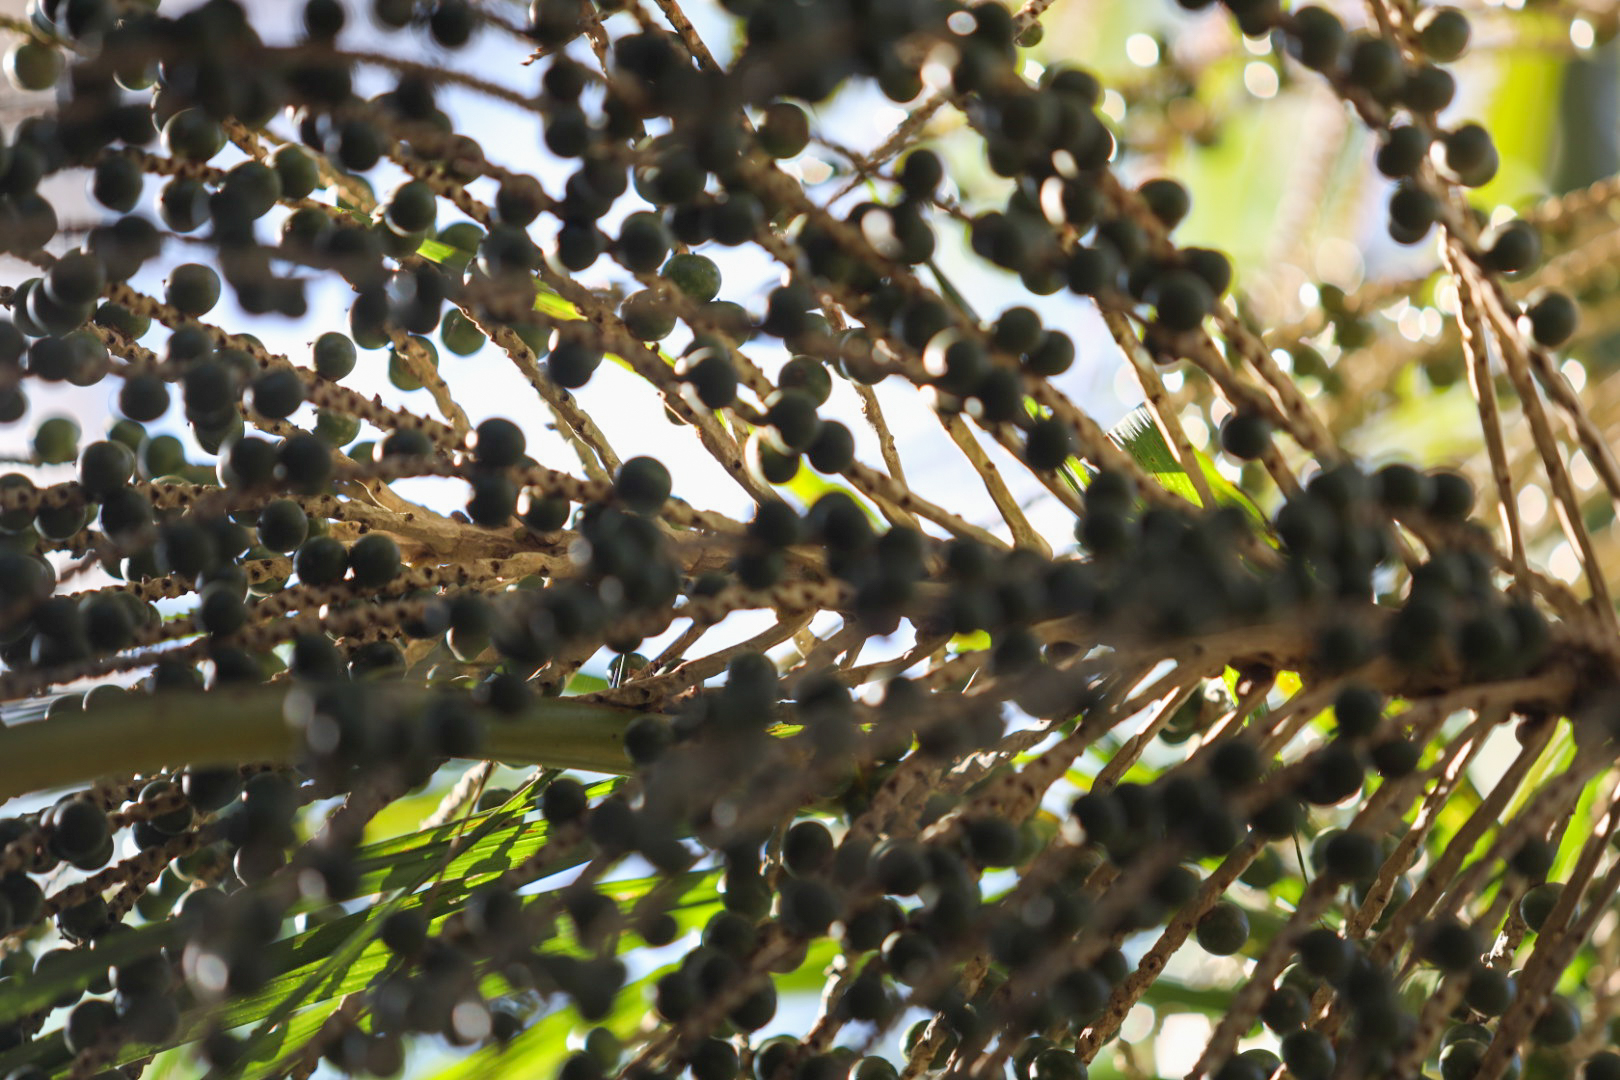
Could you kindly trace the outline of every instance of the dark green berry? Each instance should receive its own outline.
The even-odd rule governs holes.
[[[724,355],[711,349],[701,349],[683,358],[680,368],[680,376],[687,381],[702,404],[711,409],[718,409],[729,405],[735,399],[738,385],[738,375],[731,361]]]
[[[1436,471],[1430,474],[1430,494],[1427,511],[1442,520],[1457,521],[1466,520],[1473,508],[1475,496],[1473,485],[1462,475],[1448,471]]]
[[[1073,365],[1076,355],[1076,350],[1071,337],[1060,330],[1048,330],[1026,358],[1025,367],[1031,374],[1048,378],[1063,374]]]
[[[265,372],[255,380],[251,387],[252,407],[258,414],[273,419],[284,419],[296,411],[305,399],[305,388],[302,378],[290,368],[283,368]]]
[[[1420,936],[1422,956],[1442,970],[1451,973],[1466,971],[1479,960],[1480,944],[1471,930],[1458,921],[1449,918],[1435,921],[1422,929]]]
[[[1480,187],[1489,182],[1496,174],[1500,161],[1495,145],[1488,132],[1477,123],[1467,123],[1443,135],[1442,142],[1446,168],[1466,187]]]
[[[1248,917],[1239,906],[1224,901],[1216,904],[1200,919],[1195,929],[1195,936],[1201,948],[1212,955],[1227,956],[1238,952],[1248,940],[1250,929]]]
[[[167,384],[158,375],[146,373],[130,374],[120,389],[118,401],[119,411],[126,417],[141,423],[148,423],[159,419],[167,412],[170,400]]]
[[[1309,1002],[1303,994],[1290,986],[1280,986],[1269,994],[1259,1013],[1265,1025],[1274,1032],[1284,1035],[1294,1030],[1302,1028],[1309,1017]],[[1288,1060],[1285,1050],[1284,1061]]]
[[[124,444],[111,441],[98,441],[85,447],[79,459],[79,482],[89,494],[98,498],[128,483],[134,472],[135,462],[134,454]]]
[[[388,583],[398,575],[402,566],[399,548],[393,539],[385,534],[373,532],[361,537],[348,550],[348,563],[357,585],[368,588],[376,588]]]
[[[333,474],[332,451],[325,441],[312,434],[296,434],[284,440],[278,447],[276,477],[289,488],[299,494],[314,495],[324,492]]]
[[[1289,1032],[1281,1038],[1280,1054],[1290,1073],[1300,1080],[1328,1080],[1335,1068],[1337,1057],[1332,1043],[1322,1032],[1312,1029],[1300,1028]]]
[[[353,371],[357,356],[354,342],[347,336],[335,331],[324,333],[315,341],[312,350],[312,358],[316,371],[321,377],[335,381],[343,378]]]
[[[1580,1033],[1581,1025],[1580,1012],[1572,1002],[1562,996],[1554,995],[1547,1000],[1531,1031],[1531,1038],[1542,1045],[1553,1046],[1563,1046],[1573,1042]]]
[[[614,490],[617,497],[633,510],[644,513],[652,513],[660,509],[670,496],[672,489],[672,482],[668,469],[655,458],[643,456],[630,459],[623,463],[615,479]]]
[[[23,91],[40,91],[47,90],[54,86],[63,69],[63,60],[61,52],[53,46],[28,38],[23,38],[12,45],[4,59],[5,72],[14,87]]]
[[[1430,59],[1442,63],[1448,63],[1460,58],[1467,49],[1471,33],[1470,21],[1466,15],[1454,8],[1441,6],[1422,9],[1416,22],[1419,45]]]
[[[1271,444],[1271,424],[1264,418],[1248,412],[1230,415],[1221,425],[1220,438],[1222,449],[1229,454],[1241,460],[1254,460],[1260,458]]]
[[[1485,246],[1484,263],[1490,269],[1500,273],[1516,273],[1532,269],[1541,257],[1541,242],[1538,230],[1528,222],[1515,218],[1491,230],[1482,240]]]
[[[1347,41],[1347,34],[1342,21],[1332,12],[1318,6],[1308,5],[1294,11],[1295,34],[1291,42],[1302,65],[1317,71],[1328,71],[1337,66]]]
[[[1620,1054],[1610,1050],[1601,1050],[1589,1057],[1582,1065],[1581,1072],[1582,1080],[1620,1080]]]
[[[302,507],[291,499],[276,499],[265,505],[257,521],[258,541],[271,551],[286,553],[294,550],[303,544],[309,533],[309,519]]]
[[[1520,899],[1518,905],[1519,916],[1532,931],[1539,931],[1545,923],[1562,897],[1564,887],[1561,883],[1551,882],[1541,884],[1528,889]]]
[[[165,286],[165,300],[184,314],[194,317],[205,315],[215,307],[220,299],[222,286],[218,273],[211,267],[202,264],[190,263],[176,266],[171,272]]]
[[[810,136],[808,118],[800,107],[790,102],[777,102],[767,108],[757,130],[757,137],[762,148],[773,157],[782,159],[795,157],[807,147]]]
[[[572,337],[559,340],[545,360],[546,370],[551,379],[560,386],[569,389],[577,389],[586,385],[604,358],[602,350]]]
[[[1516,993],[1516,982],[1503,970],[1480,966],[1470,974],[1464,998],[1469,1007],[1486,1016],[1500,1016],[1511,1005]]]
[[[1205,279],[1188,270],[1171,270],[1161,275],[1150,291],[1149,298],[1155,307],[1158,323],[1173,332],[1189,331],[1198,327],[1214,308],[1215,296]]]
[[[476,460],[480,466],[491,468],[508,468],[519,463],[526,452],[526,438],[522,430],[515,424],[503,418],[495,417],[482,422],[476,427],[472,443]]]
[[[298,547],[293,560],[294,569],[303,584],[318,586],[334,584],[342,578],[348,567],[348,554],[341,542],[331,536],[314,536]]]
[[[683,294],[700,303],[713,300],[719,294],[722,279],[720,270],[713,260],[701,255],[681,253],[670,257],[659,272]]]
[[[1525,316],[1529,323],[1532,337],[1538,345],[1548,348],[1557,348],[1567,343],[1573,336],[1579,324],[1579,308],[1567,294],[1552,290],[1542,290],[1530,297],[1525,310]]]
[[[1031,468],[1040,471],[1054,470],[1062,466],[1073,452],[1073,438],[1067,424],[1057,416],[1034,421],[1028,430],[1024,450],[1025,460]]]

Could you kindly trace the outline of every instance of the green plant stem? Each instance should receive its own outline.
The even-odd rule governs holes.
[[[15,725],[0,731],[0,800],[47,789],[86,784],[109,774],[149,773],[165,767],[292,761],[299,750],[298,734],[284,717],[288,687],[270,686],[194,693],[133,694],[98,704],[90,711]],[[496,761],[622,774],[629,769],[622,747],[623,728],[638,714],[630,710],[557,698],[539,698],[521,716],[494,720],[487,725],[482,753]],[[424,700],[432,691],[401,686],[389,694],[389,702],[403,711]]]

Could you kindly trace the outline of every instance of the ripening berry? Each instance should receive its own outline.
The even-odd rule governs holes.
[[[1299,1080],[1327,1080],[1333,1073],[1338,1059],[1332,1043],[1322,1032],[1307,1027],[1287,1032],[1280,1041],[1280,1054],[1290,1073]]]
[[[1374,475],[1374,484],[1378,499],[1385,506],[1395,510],[1406,510],[1419,509],[1427,505],[1431,497],[1429,477],[1410,466],[1398,463],[1385,466]]]
[[[163,143],[170,156],[198,162],[206,162],[222,150],[227,138],[219,123],[199,108],[187,108],[176,113],[163,125]]]
[[[1416,22],[1419,45],[1429,58],[1440,63],[1447,63],[1459,59],[1467,49],[1471,33],[1470,21],[1464,13],[1452,7],[1438,6],[1424,8],[1420,13]]]
[[[470,494],[466,508],[468,516],[475,524],[487,527],[498,527],[506,524],[515,511],[518,494],[516,486],[503,474],[477,475],[470,480]]]
[[[1399,94],[1401,101],[1415,114],[1433,114],[1442,111],[1451,103],[1456,91],[1456,82],[1452,75],[1443,69],[1430,64],[1421,64],[1408,70]]]
[[[225,582],[217,582],[203,588],[195,617],[199,628],[211,635],[229,634],[240,628],[246,620],[247,610],[242,598],[232,586]]]
[[[777,391],[767,401],[765,420],[773,429],[783,448],[792,451],[803,451],[813,442],[820,426],[816,403],[810,395],[800,390],[787,389]]]
[[[1517,990],[1516,981],[1505,972],[1499,969],[1481,966],[1473,970],[1469,977],[1464,999],[1470,1008],[1486,1016],[1500,1016],[1511,1005]]]
[[[191,263],[175,266],[165,285],[165,300],[188,316],[199,317],[210,312],[220,299],[222,286],[218,273],[210,267],[200,264]]]
[[[719,294],[722,279],[720,270],[713,260],[701,255],[681,252],[670,257],[659,273],[683,294],[700,303],[713,300]]]
[[[1402,179],[1416,174],[1428,156],[1432,144],[1429,134],[1423,129],[1414,124],[1395,125],[1388,130],[1376,155],[1375,162],[1380,173],[1393,179]]]
[[[84,858],[99,849],[109,836],[109,827],[105,812],[88,799],[80,797],[68,797],[52,806],[50,817],[50,839],[53,849],[68,859]]]
[[[627,330],[639,340],[649,342],[662,340],[674,331],[677,321],[676,311],[657,290],[649,289],[637,292],[626,298],[620,309],[620,316]]]
[[[1420,947],[1423,958],[1449,974],[1465,971],[1479,960],[1480,943],[1471,929],[1454,919],[1446,918],[1429,923],[1420,933]]]
[[[1076,357],[1076,351],[1072,337],[1059,330],[1048,330],[1025,359],[1025,367],[1031,374],[1048,378],[1063,374],[1072,366]]]
[[[1376,840],[1364,832],[1347,830],[1335,834],[1327,840],[1323,855],[1323,871],[1341,880],[1356,882],[1369,880],[1376,874],[1381,861],[1381,854]]]
[[[559,340],[545,360],[546,372],[557,385],[569,389],[577,389],[586,386],[604,358],[603,351],[581,340],[570,337]]]
[[[1188,270],[1171,270],[1161,275],[1150,290],[1148,297],[1155,307],[1158,323],[1174,333],[1196,329],[1213,309],[1215,301],[1214,292],[1203,278]]]
[[[1495,177],[1500,161],[1498,152],[1489,133],[1477,123],[1467,123],[1443,135],[1442,142],[1446,169],[1462,184],[1468,187],[1481,187]]]
[[[331,41],[340,33],[346,22],[346,13],[340,0],[307,0],[303,10],[302,20],[305,32],[312,40],[323,41]]]
[[[401,184],[390,197],[384,208],[385,217],[389,225],[401,234],[419,233],[432,228],[436,217],[437,201],[433,190],[426,182],[413,179]]]
[[[1531,335],[1537,344],[1549,348],[1557,348],[1567,343],[1574,334],[1579,324],[1579,308],[1567,294],[1553,290],[1543,289],[1530,296],[1524,313],[1530,327]]]
[[[1237,905],[1222,901],[1216,904],[1200,919],[1195,929],[1195,936],[1201,948],[1212,955],[1227,956],[1238,952],[1248,940],[1250,928],[1247,916]]]
[[[1158,178],[1144,182],[1138,189],[1138,193],[1156,218],[1160,220],[1166,230],[1171,230],[1184,219],[1191,208],[1190,196],[1183,184],[1168,178]]]
[[[1345,79],[1378,101],[1390,102],[1397,96],[1404,82],[1404,72],[1400,53],[1390,42],[1362,31],[1351,38],[1345,61]]]
[[[1581,1015],[1575,1005],[1565,997],[1554,995],[1547,1000],[1531,1031],[1531,1037],[1535,1042],[1548,1046],[1563,1046],[1573,1042],[1580,1033],[1581,1025]]]
[[[1058,417],[1050,417],[1032,422],[1028,430],[1024,450],[1025,460],[1031,468],[1040,471],[1055,470],[1066,462],[1073,451],[1073,437],[1067,424]]]
[[[1334,13],[1318,6],[1311,5],[1299,8],[1294,14],[1295,33],[1289,41],[1302,65],[1317,71],[1327,71],[1336,66],[1345,47],[1347,36],[1343,23]]]
[[[1466,1038],[1451,1042],[1442,1049],[1439,1059],[1442,1080],[1472,1080],[1477,1074],[1488,1048],[1487,1041],[1471,1038]]]
[[[1610,1050],[1602,1050],[1592,1055],[1582,1064],[1581,1073],[1582,1080],[1620,1080],[1620,1054]]]
[[[385,534],[373,532],[361,537],[348,550],[348,563],[357,585],[373,588],[384,585],[398,575],[402,566],[399,549],[394,540]]]
[[[1356,950],[1350,943],[1331,930],[1318,928],[1306,932],[1299,940],[1297,950],[1304,968],[1317,977],[1331,981],[1341,978],[1349,969]]]
[[[293,567],[302,583],[316,586],[334,584],[342,578],[348,567],[347,552],[341,542],[331,536],[313,536],[298,547],[293,558]]]
[[[128,483],[134,471],[135,463],[134,455],[128,447],[121,443],[110,441],[98,441],[85,447],[79,459],[79,481],[88,493],[95,497],[100,497]]]
[[[1422,240],[1438,219],[1440,212],[1440,204],[1430,192],[1403,181],[1392,193],[1388,204],[1392,236],[1399,242],[1410,244]]]
[[[907,195],[916,199],[929,199],[944,179],[944,167],[937,154],[925,148],[919,148],[909,152],[901,159],[898,174],[899,182]]]
[[[802,392],[818,407],[825,403],[831,395],[833,385],[831,376],[826,365],[812,356],[792,357],[782,368],[778,375],[777,381],[780,388],[786,390],[790,389]]]
[[[282,441],[278,449],[277,478],[296,493],[309,495],[322,494],[331,478],[333,469],[330,448],[325,441],[312,434],[296,434]]]
[[[480,423],[475,430],[471,443],[477,463],[485,468],[506,468],[519,464],[526,450],[526,438],[522,430],[509,420],[499,417],[494,417]]]
[[[1220,440],[1222,448],[1225,452],[1241,460],[1254,460],[1262,457],[1271,443],[1271,425],[1266,419],[1253,413],[1233,413],[1223,423],[1220,430]]]
[[[302,199],[321,186],[318,168],[313,158],[302,148],[292,144],[287,144],[277,148],[270,160],[281,183],[283,197],[290,199]]]
[[[43,279],[43,287],[47,295],[59,305],[76,305],[86,303],[97,298],[106,284],[106,275],[101,260],[88,253],[76,251],[67,253],[53,263]]]
[[[704,348],[684,356],[677,372],[691,387],[700,402],[710,409],[723,408],[735,399],[738,385],[738,375],[730,359],[714,349]]]
[[[1284,984],[1272,991],[1261,1008],[1260,1015],[1266,1026],[1276,1033],[1283,1034],[1303,1027],[1309,1016],[1309,1002],[1302,993]],[[1283,1055],[1286,1063],[1287,1057],[1286,1050]]]
[[[157,420],[167,412],[170,398],[167,385],[161,377],[147,372],[128,375],[119,391],[118,408],[125,417],[143,424]]]
[[[649,212],[636,212],[627,217],[621,229],[615,253],[626,269],[639,273],[653,273],[664,262],[669,250],[669,239],[661,218]]]
[[[113,1002],[92,998],[79,1003],[69,1012],[63,1025],[64,1044],[70,1053],[79,1054],[90,1050],[100,1042],[104,1034],[114,1028],[120,1022]]]
[[[1531,269],[1539,261],[1541,253],[1540,235],[1534,226],[1525,221],[1516,219],[1504,223],[1488,232],[1481,240],[1485,246],[1484,263],[1489,269],[1501,273],[1517,273]]]
[[[518,512],[521,519],[527,527],[539,532],[547,532],[559,530],[566,525],[571,509],[571,504],[565,499],[558,497],[547,497],[530,494],[523,497],[528,500],[526,505],[520,501]]]
[[[33,452],[40,461],[50,464],[65,464],[73,462],[77,456],[80,430],[76,422],[66,417],[51,417],[40,423],[33,436]]]
[[[1437,470],[1429,474],[1430,485],[1429,500],[1426,508],[1429,513],[1443,520],[1458,521],[1466,520],[1474,507],[1475,493],[1472,483],[1459,473],[1443,470]]]
[[[5,72],[13,86],[22,91],[41,91],[53,88],[63,69],[63,58],[60,49],[24,37],[15,43],[6,54],[4,61]]]
[[[1560,883],[1553,882],[1540,884],[1527,890],[1518,903],[1519,916],[1532,931],[1539,931],[1546,922],[1562,896],[1564,886]]]
[[[808,118],[800,107],[790,102],[777,102],[767,107],[756,132],[761,148],[773,157],[783,159],[795,157],[807,147],[810,136]]]
[[[281,368],[265,372],[254,381],[251,388],[251,405],[255,412],[270,419],[284,419],[292,415],[305,400],[305,389],[303,380],[292,368]]]
[[[617,497],[632,509],[642,513],[653,513],[660,509],[671,494],[672,482],[668,469],[655,458],[642,456],[627,460],[621,466],[615,479],[614,490]]]
[[[806,458],[814,469],[825,474],[842,473],[855,462],[855,444],[853,435],[847,426],[837,421],[825,421],[821,425],[815,438],[806,451]]]
[[[1373,733],[1382,717],[1383,701],[1382,696],[1367,687],[1359,685],[1351,685],[1340,691],[1334,701],[1334,710],[1338,733],[1341,737],[1354,738],[1364,737]]]

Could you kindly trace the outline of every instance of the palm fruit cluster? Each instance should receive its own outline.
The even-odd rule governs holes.
[[[719,61],[675,0],[536,0],[521,15],[469,0],[307,0],[294,42],[274,44],[237,1],[31,0],[4,63],[17,89],[55,92],[0,143],[0,244],[20,273],[0,293],[0,417],[24,458],[0,483],[0,798],[0,1077],[141,1076],[424,1075],[452,1050],[447,1076],[554,1075],[566,1080],[1066,1080],[1136,1075],[1130,1017],[1217,993],[1191,1080],[1620,1078],[1606,1026],[1616,995],[1616,620],[1550,408],[1613,493],[1620,470],[1551,353],[1576,338],[1581,307],[1566,289],[1512,290],[1559,243],[1528,218],[1486,220],[1465,201],[1500,165],[1485,128],[1446,120],[1470,20],[1457,9],[1372,0],[1367,24],[1275,0],[1180,1],[1274,46],[1289,78],[1318,80],[1371,135],[1394,240],[1440,244],[1499,485],[1498,356],[1586,568],[1586,595],[1533,567],[1511,508],[1504,542],[1464,473],[1351,456],[1297,377],[1333,374],[1301,335],[1290,374],[1246,313],[1226,254],[1175,240],[1191,195],[1171,177],[1126,181],[1132,154],[1090,71],[1024,65],[1049,3],[945,0],[722,0],[735,47]],[[1101,312],[1149,401],[1134,442],[1106,430],[1064,390],[1077,338],[1024,304],[980,316],[937,271],[935,252],[960,227],[974,256],[1032,298],[1070,290]],[[655,452],[620,456],[591,415],[614,366],[645,383],[679,438],[709,454],[752,509],[720,514]],[[959,483],[985,486],[1005,520],[986,528],[908,488],[876,393],[912,390],[964,450]],[[874,89],[913,114],[832,199],[791,163],[835,138],[811,117],[848,87]],[[1004,197],[965,208],[923,125],[956,110]],[[534,396],[476,424],[458,401],[457,365],[476,353],[514,365]],[[1241,487],[1212,467],[1165,397],[1168,372],[1223,409],[1208,452],[1243,468]],[[104,387],[117,416],[101,438],[37,409],[64,387]],[[1324,287],[1320,319],[1346,359],[1378,332],[1358,297]],[[456,129],[450,90],[511,112],[513,138],[487,148]],[[991,453],[1073,522],[1059,537],[1032,527]],[[62,174],[84,180],[95,220],[66,222],[46,192]],[[484,71],[479,42],[501,34],[533,53],[520,72]],[[307,329],[305,350],[276,353],[235,318]],[[409,408],[354,389],[369,359],[385,366]],[[392,486],[423,479],[454,487],[456,505],[430,510]],[[1466,768],[1496,734],[1505,766],[1480,788]],[[1217,973],[1212,992],[1165,968],[1191,956]],[[318,318],[320,289],[342,293],[345,324]],[[545,425],[578,454],[562,461],[530,436]],[[434,64],[404,58],[403,39],[434,46]],[[1145,466],[1145,437],[1180,471]],[[764,258],[778,279],[732,280]]]

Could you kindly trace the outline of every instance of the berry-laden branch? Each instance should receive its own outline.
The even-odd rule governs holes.
[[[1134,6],[822,0],[533,0],[520,18],[465,0],[303,0],[295,40],[269,37],[237,0],[186,7],[66,0],[12,23],[4,72],[35,109],[0,145],[0,246],[26,269],[0,285],[0,433],[17,433],[0,486],[0,778],[0,991],[0,1077],[92,1079],[174,1050],[200,1076],[398,1075],[420,1039],[454,1051],[445,1079],[518,1073],[569,1080],[1085,1080],[1089,1072],[1242,1080],[1410,1077],[1620,1080],[1620,1057],[1596,1050],[1613,996],[1620,639],[1612,597],[1620,468],[1604,437],[1620,413],[1602,347],[1614,327],[1612,177],[1508,216],[1475,202],[1504,162],[1483,126],[1452,116],[1472,24],[1454,8],[1377,0],[1356,20],[1312,4],[1183,0],[1188,19],[1148,27]],[[1366,240],[1358,193],[1387,179],[1390,242],[1442,244],[1433,265],[1363,282],[1315,245]],[[1287,192],[1273,207],[1205,205],[1235,131]],[[1092,17],[1129,25],[1130,77],[1105,82],[1076,63]],[[1213,218],[1272,223],[1266,266],[1204,246]],[[1301,92],[1339,110],[1305,154],[1269,139]],[[49,415],[64,386],[105,389],[114,422]],[[908,118],[865,141],[839,120],[886,99]],[[1610,24],[1553,4],[1494,21],[1567,19],[1573,45]],[[1168,1061],[1170,1017],[1202,1011],[1213,1035]],[[90,192],[64,227],[57,180]],[[1108,387],[1144,405],[1111,427]],[[1475,510],[1486,479],[1501,528]],[[523,392],[491,401],[496,369]]]

